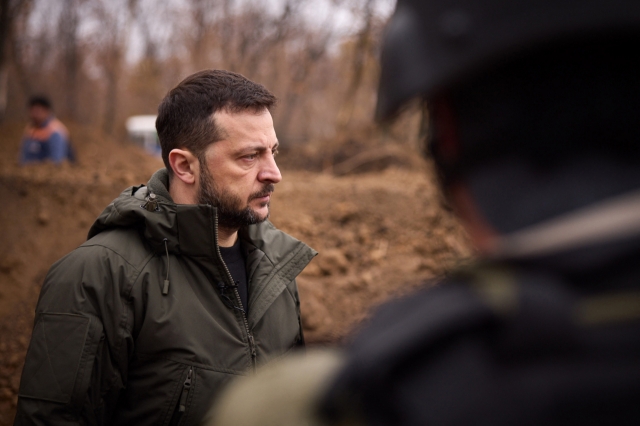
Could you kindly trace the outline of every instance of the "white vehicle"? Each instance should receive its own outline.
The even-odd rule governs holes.
[[[139,115],[129,117],[125,124],[130,139],[137,145],[142,147],[151,154],[156,155],[161,155],[161,150],[155,126],[156,115]]]

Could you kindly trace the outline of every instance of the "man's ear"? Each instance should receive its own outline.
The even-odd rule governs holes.
[[[174,149],[169,153],[168,160],[173,171],[174,177],[181,180],[185,184],[190,185],[195,184],[197,181],[199,170],[199,162],[196,156],[191,153],[190,151],[181,149]]]

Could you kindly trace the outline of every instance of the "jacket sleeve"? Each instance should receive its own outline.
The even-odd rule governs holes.
[[[37,306],[33,331],[21,379],[15,425],[65,425],[108,424],[120,391],[125,386],[128,352],[133,348],[127,324],[128,315],[121,290],[134,271],[124,262],[119,262],[118,256],[101,247],[81,247],[53,265],[44,283]]]

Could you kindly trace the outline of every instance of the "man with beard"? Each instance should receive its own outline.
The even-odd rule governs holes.
[[[94,222],[87,242],[55,264],[45,280],[37,307],[33,333],[22,376],[15,424],[171,424],[198,425],[210,402],[228,380],[304,344],[295,278],[317,253],[304,244],[276,229],[268,222],[270,198],[281,176],[274,159],[278,146],[270,111],[276,100],[267,89],[235,73],[209,69],[190,76],[169,92],[161,104],[156,124],[166,167],[153,175],[147,184],[126,189]]]

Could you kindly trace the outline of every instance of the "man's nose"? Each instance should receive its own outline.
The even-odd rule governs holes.
[[[265,161],[262,169],[258,175],[258,179],[262,182],[277,183],[281,181],[282,177],[279,169],[276,163],[273,155],[269,155]]]

